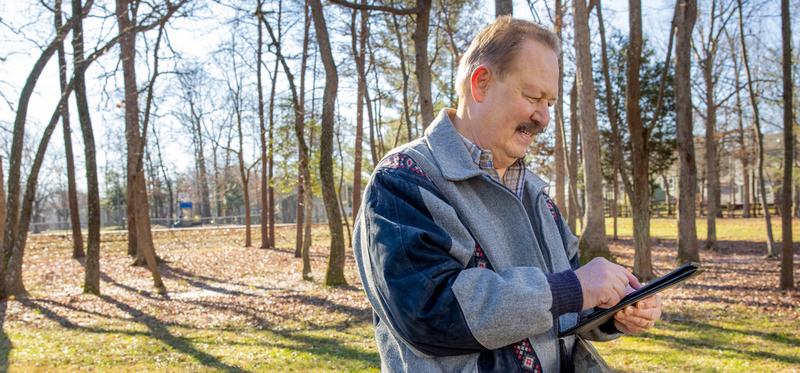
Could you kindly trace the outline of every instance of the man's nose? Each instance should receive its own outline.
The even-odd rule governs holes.
[[[545,128],[549,124],[550,114],[550,109],[548,105],[544,104],[537,107],[534,111],[530,117],[531,120],[541,123]]]

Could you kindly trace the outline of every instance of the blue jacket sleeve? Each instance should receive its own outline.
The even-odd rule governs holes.
[[[364,231],[356,235],[363,242],[356,242],[355,248],[357,260],[362,268],[362,280],[377,315],[399,337],[418,350],[429,355],[444,356],[471,353],[486,350],[472,334],[451,286],[465,266],[448,253],[452,243],[449,234],[435,223],[422,198],[420,187],[438,196],[438,191],[428,179],[404,169],[378,169],[366,191],[362,209],[356,229]]]

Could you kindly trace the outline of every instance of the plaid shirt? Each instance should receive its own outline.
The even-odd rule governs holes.
[[[482,149],[468,139],[464,136],[460,134],[469,153],[476,165],[494,179],[506,187],[515,194],[518,198],[522,197],[524,181],[525,165],[524,159],[520,158],[507,168],[501,180],[497,171],[493,166],[493,158],[491,150]]]

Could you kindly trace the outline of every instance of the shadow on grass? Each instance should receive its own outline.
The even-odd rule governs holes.
[[[5,331],[5,319],[8,301],[0,301],[0,372],[7,372],[9,367],[9,356],[13,345],[11,341]]]
[[[218,301],[196,300],[183,300],[183,302],[219,310],[232,311],[251,320],[257,330],[262,330],[300,344],[300,346],[278,343],[270,343],[269,347],[283,348],[288,350],[306,352],[351,360],[356,360],[371,364],[377,367],[380,363],[378,353],[361,350],[343,345],[341,340],[334,338],[311,336],[305,333],[317,331],[342,331],[355,324],[366,322],[371,323],[371,317],[368,311],[352,307],[346,307],[345,313],[353,317],[357,320],[347,319],[334,324],[322,325],[308,321],[299,320],[295,315],[285,315],[270,311],[259,310],[253,307],[237,304],[230,304]],[[271,322],[262,316],[262,312],[267,312],[275,316],[296,321],[305,322],[308,326],[300,330],[290,330],[281,328],[278,324]],[[326,308],[342,311],[338,306],[320,297],[319,302],[328,304]],[[227,342],[234,345],[252,345],[252,343],[238,342]],[[306,297],[310,299],[318,299],[314,297]]]
[[[117,300],[109,296],[101,295],[100,298],[132,316],[149,328],[151,337],[155,338],[176,350],[192,357],[200,363],[206,366],[228,372],[247,372],[239,367],[226,364],[221,361],[217,358],[195,348],[188,338],[173,335],[164,323],[140,310]]]
[[[673,322],[672,330],[684,330],[703,331],[700,338],[687,338],[668,335],[657,335],[650,333],[644,333],[638,337],[665,343],[678,350],[685,350],[687,347],[726,351],[759,359],[768,359],[793,364],[800,364],[800,356],[794,355],[785,355],[763,351],[748,351],[726,344],[730,334],[735,334],[751,336],[764,340],[789,346],[800,346],[800,339],[776,333],[768,333],[752,330],[737,330],[695,321],[685,322]],[[725,340],[719,340],[709,333],[722,333]]]
[[[212,277],[200,275],[171,266],[167,264],[160,264],[162,270],[161,275],[166,278],[185,281],[192,286],[198,288],[215,292],[223,295],[246,296],[254,297],[259,295],[212,285],[208,282],[214,282],[222,284],[226,284],[245,287],[251,287],[265,291],[276,290],[282,290],[278,288],[271,288],[260,286],[255,286],[239,282],[222,280]]]

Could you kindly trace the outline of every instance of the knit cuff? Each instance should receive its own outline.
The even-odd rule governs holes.
[[[582,308],[583,296],[580,283],[576,275],[573,270],[566,270],[561,272],[546,275],[552,294],[552,303],[551,312],[555,318],[566,313],[579,312]]]

